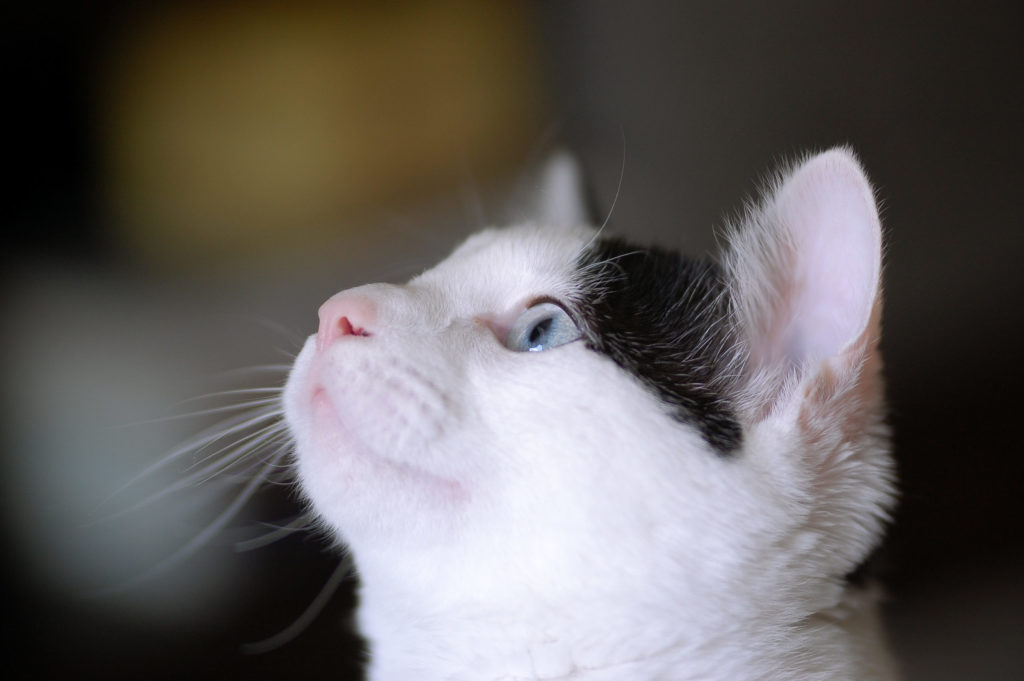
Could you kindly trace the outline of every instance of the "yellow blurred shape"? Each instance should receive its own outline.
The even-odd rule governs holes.
[[[250,3],[192,3],[148,14],[126,27],[106,64],[106,87],[99,104],[109,206],[120,240],[133,256],[170,265],[190,258],[261,252],[310,237],[319,231],[354,229],[343,217],[387,201],[400,201],[444,187],[450,191],[461,171],[487,174],[509,164],[526,141],[534,139],[542,101],[531,19],[516,2],[444,2]]]

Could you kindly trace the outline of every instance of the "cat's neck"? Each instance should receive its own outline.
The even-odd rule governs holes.
[[[499,588],[494,593],[449,601],[372,581],[364,585],[360,624],[372,643],[369,681],[395,681],[414,678],[423,681],[532,681],[566,679],[577,681],[652,681],[656,679],[720,681],[767,679],[798,681],[813,679],[858,680],[895,678],[879,632],[875,592],[851,587],[834,607],[791,621],[754,619],[731,624],[709,612],[697,618],[683,606],[640,608],[624,594],[564,593],[558,603]]]

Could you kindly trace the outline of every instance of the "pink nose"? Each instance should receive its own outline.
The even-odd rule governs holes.
[[[321,351],[343,336],[369,336],[375,327],[377,314],[376,305],[369,299],[363,296],[341,293],[330,298],[318,308],[319,326],[317,336],[317,347]]]

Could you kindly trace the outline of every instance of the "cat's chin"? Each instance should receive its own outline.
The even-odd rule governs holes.
[[[397,458],[392,452],[379,450],[349,423],[351,417],[336,405],[337,398],[316,379],[316,370],[292,378],[286,396],[287,410],[295,427],[297,467],[303,488],[321,519],[339,535],[350,541],[360,537],[379,539],[397,534],[424,533],[418,528],[427,518],[439,529],[456,517],[470,499],[467,483]]]

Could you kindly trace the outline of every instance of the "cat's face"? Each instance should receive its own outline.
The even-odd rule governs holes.
[[[573,275],[574,261],[591,236],[590,230],[525,228],[485,232],[470,239],[446,261],[403,286],[369,285],[343,292],[323,304],[319,337],[309,339],[298,360],[285,397],[289,418],[298,443],[299,465],[303,486],[326,521],[350,541],[456,542],[481,513],[491,518],[510,503],[502,493],[531,471],[552,473],[551,459],[576,457],[568,437],[588,437],[585,427],[565,428],[573,420],[584,426],[591,406],[575,397],[604,362],[576,341],[540,353],[509,350],[503,343],[513,324],[540,298],[570,301],[579,291]]]
[[[409,576],[441,590],[436,574],[458,572],[464,587],[546,590],[567,574],[590,590],[623,578],[663,584],[650,597],[678,602],[709,593],[730,593],[749,610],[767,593],[776,608],[780,590],[808,575],[825,575],[825,591],[875,543],[891,492],[874,359],[877,328],[878,227],[873,202],[863,207],[865,185],[854,162],[836,152],[791,177],[739,233],[723,268],[601,238],[590,227],[540,223],[484,232],[469,239],[442,263],[402,286],[376,284],[340,292],[321,306],[319,333],[306,342],[284,393],[286,416],[295,440],[300,483],[316,514],[353,549],[358,566],[406,564]],[[823,237],[818,226],[831,192],[868,216]],[[834,593],[803,594],[826,602]]]

